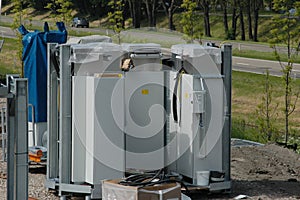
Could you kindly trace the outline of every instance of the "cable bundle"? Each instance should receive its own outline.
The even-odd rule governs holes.
[[[184,187],[188,192],[188,189],[184,183],[183,184],[182,178],[180,175],[176,175],[166,174],[165,173],[163,169],[161,169],[156,172],[155,171],[149,172],[144,173],[140,174],[131,175],[123,180],[119,182],[119,184],[127,186],[134,186],[139,187],[152,186],[165,183],[180,183],[182,187]]]

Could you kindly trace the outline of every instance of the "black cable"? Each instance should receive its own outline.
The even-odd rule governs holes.
[[[182,187],[183,186],[186,190],[187,192],[188,190],[188,188],[184,182],[180,180],[172,179],[165,179],[167,180],[163,180],[155,182],[150,183],[144,186],[152,186],[157,184],[168,183],[180,183]]]
[[[124,183],[129,186],[138,186],[143,185],[143,186],[147,185],[151,183],[156,183],[152,181],[154,180],[161,174],[163,170],[161,168],[154,176],[150,176],[147,174],[141,174],[145,176],[141,178],[136,180],[137,181],[129,182],[120,182],[124,184]],[[149,179],[151,180],[148,180]],[[147,180],[149,181],[146,181]],[[145,181],[147,182],[144,182]]]
[[[53,49],[50,49],[50,53],[51,61],[54,66],[55,70],[57,74],[58,79],[60,76],[59,70],[60,71],[59,65],[60,65],[59,61],[57,57],[58,57],[57,53],[59,52],[58,47],[55,47],[54,51]]]
[[[140,187],[151,186],[164,183],[174,183],[176,182],[181,184],[182,185],[180,186],[185,188],[187,192],[189,191],[187,186],[186,186],[182,180],[179,180],[175,178],[179,176],[169,176],[165,174],[163,169],[159,169],[156,173],[148,173],[132,175],[128,177],[124,180],[120,181],[119,184],[127,186],[133,186]],[[158,181],[154,181],[155,179],[159,179]]]

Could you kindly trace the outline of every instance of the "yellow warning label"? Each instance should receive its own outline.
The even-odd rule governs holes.
[[[149,94],[149,90],[148,89],[144,89],[141,91],[142,95],[148,95]]]
[[[189,94],[186,92],[184,96],[185,96],[186,99],[189,98]]]

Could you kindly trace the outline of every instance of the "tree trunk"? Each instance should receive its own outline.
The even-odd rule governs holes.
[[[273,1],[271,0],[269,2],[269,6],[271,12],[273,9]]]
[[[287,39],[288,61],[289,59],[288,64],[285,68],[285,145],[287,146],[289,134],[289,122],[290,108],[291,104],[290,99],[291,94],[290,93],[290,77],[292,69],[288,67],[292,66],[290,59],[291,59],[291,35],[289,31],[288,30],[287,34],[288,38]],[[290,25],[289,20],[287,24],[289,30],[290,30]]]
[[[91,7],[87,6],[87,2],[86,1],[82,1],[82,5],[79,7],[85,12],[83,13],[87,13],[91,10],[89,8]],[[81,8],[81,6],[82,6],[82,7]]]
[[[169,25],[169,29],[172,30],[176,30],[173,22],[173,12],[171,11],[169,11],[168,13],[168,17],[169,21],[168,19],[169,23],[168,22]],[[170,10],[170,8],[168,9]]]
[[[173,21],[173,15],[175,11],[175,9],[176,9],[174,5],[175,1],[176,0],[172,0],[169,2],[165,1],[167,0],[162,0],[162,5],[165,11],[166,15],[168,18],[168,24],[169,30],[175,30],[175,27]]]
[[[151,27],[152,19],[152,11],[150,9],[150,4],[149,0],[145,0],[144,2],[146,7],[146,11],[148,20],[148,26]]]
[[[139,0],[135,0],[134,3],[134,17],[135,19],[134,24],[134,28],[140,28],[141,20],[141,1]]]
[[[123,23],[123,28],[125,28],[125,20],[130,16],[131,18],[129,3],[128,1],[125,1],[124,4],[123,16],[123,20],[122,25]]]
[[[206,6],[204,17],[205,19],[205,32],[207,37],[211,37],[210,22],[209,9],[209,5]]]
[[[161,3],[165,13],[166,17],[168,17],[168,9],[166,5],[166,1],[165,0],[161,0],[163,1]]]
[[[222,1],[223,17],[223,20],[224,28],[226,36],[228,36],[229,27],[228,26],[227,8],[227,0],[223,0],[225,1]]]
[[[132,24],[134,28],[140,28],[141,12],[141,4],[140,0],[128,0],[129,4],[130,12],[132,20]]]
[[[135,22],[134,9],[133,0],[128,0],[129,9],[130,11],[130,15],[132,19],[132,26],[134,26]]]
[[[285,85],[286,83],[285,94],[285,144],[286,146],[288,142],[289,132],[289,82],[290,84],[289,79],[290,74],[287,71],[287,74],[285,75],[286,80],[284,81],[286,81]]]
[[[252,23],[251,8],[251,0],[247,0],[247,11],[248,27],[248,35],[250,40],[253,40],[253,35],[252,30],[253,32],[252,27]]]
[[[152,12],[151,17],[152,15],[151,23],[151,27],[156,27],[156,17],[157,11],[156,13],[157,4],[157,0],[152,0],[152,7],[151,14]]]
[[[257,42],[258,40],[258,27],[259,13],[259,8],[255,8],[254,11],[254,33],[253,40]]]
[[[271,91],[270,91],[269,74],[269,70],[266,70],[267,73],[266,74],[265,92],[266,96],[266,105],[265,103],[266,109],[266,117],[267,129],[267,133],[268,141],[270,141],[272,136],[271,128],[270,113],[270,109],[271,99],[270,95]]]
[[[245,28],[244,21],[243,10],[243,6],[241,0],[239,0],[239,14],[240,22],[241,36],[241,40],[245,41]]]
[[[210,23],[209,8],[210,4],[209,0],[202,0],[202,3],[201,3],[204,10],[204,16],[205,32],[205,36],[210,37],[211,37]]]
[[[237,3],[236,1],[238,0],[234,0],[234,3],[232,13],[232,23],[231,38],[229,39],[235,40],[236,38],[236,34],[237,22],[238,16],[236,15],[237,7]]]

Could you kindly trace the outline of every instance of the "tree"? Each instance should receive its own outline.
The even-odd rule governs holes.
[[[66,24],[67,24],[71,21],[72,15],[71,15],[73,3],[72,4],[71,0],[52,0],[47,4],[46,8],[50,10],[52,12],[52,16],[54,16],[56,20],[61,21],[62,21]]]
[[[270,81],[270,77],[269,70],[266,70],[266,77],[264,85],[264,90],[263,95],[261,99],[261,103],[257,106],[257,110],[256,110],[258,126],[262,134],[267,136],[267,140],[270,141],[274,138],[274,133],[276,132],[275,123],[275,119],[277,118],[278,114],[277,112],[278,104],[273,102],[273,87]]]
[[[253,36],[252,23],[252,15],[251,17],[252,11],[251,13],[252,9],[252,4],[251,2],[253,1],[249,0],[245,0],[247,1],[246,4],[247,15],[248,27],[248,36],[250,40],[253,40]]]
[[[273,8],[273,0],[265,0],[264,3],[268,5],[269,10],[272,10]]]
[[[210,14],[209,16],[210,8],[210,0],[200,0],[199,2],[203,9],[204,13],[204,18],[205,32],[205,36],[207,37],[211,37],[210,24]]]
[[[12,2],[12,0],[2,0],[2,6],[4,6]]]
[[[45,10],[45,6],[46,7],[49,2],[50,4],[50,0],[28,0],[28,1],[30,5],[31,6],[36,9],[40,11],[43,10]]]
[[[141,24],[141,1],[139,0],[127,0],[129,4],[131,18],[132,18],[133,27],[136,28],[140,28]]]
[[[299,49],[300,40],[299,33],[300,29],[297,25],[297,20],[296,16],[294,16],[288,11],[292,8],[296,8],[298,12],[300,8],[300,2],[292,3],[288,0],[273,0],[274,10],[284,12],[283,16],[277,16],[273,17],[272,24],[272,28],[271,32],[273,37],[270,41],[272,47],[273,47],[276,58],[280,64],[283,73],[282,77],[284,85],[285,91],[284,100],[285,104],[283,110],[285,118],[285,143],[287,146],[289,135],[289,127],[290,115],[294,112],[299,95],[299,91],[295,91],[296,88],[293,85],[294,80],[292,79],[291,74],[293,69],[294,59],[298,55]],[[287,55],[288,63],[282,63],[282,57],[279,52],[277,46],[279,44],[285,44],[287,51]]]
[[[240,27],[241,31],[241,40],[243,40],[244,42],[245,38],[245,31],[244,16],[243,12],[244,8],[244,4],[243,0],[238,0],[239,10]]]
[[[259,18],[259,11],[261,7],[262,9],[263,5],[263,0],[253,0],[253,2],[252,0],[253,4],[254,20],[254,31],[253,40],[257,42],[258,40],[258,34]]]
[[[180,22],[183,28],[183,32],[187,38],[188,40],[188,42],[192,42],[196,39],[199,34],[201,34],[199,29],[198,31],[198,27],[200,26],[196,26],[197,22],[196,13],[195,15],[195,10],[197,6],[197,3],[192,0],[183,0],[183,2],[181,5],[181,7],[185,10],[182,14],[182,18]]]
[[[148,26],[151,27],[155,27],[156,25],[156,12],[157,4],[157,0],[143,0],[144,4],[145,4],[147,13],[148,21]]]
[[[227,8],[229,3],[228,1],[230,0],[221,0],[220,2],[223,12],[223,21],[225,33],[228,38],[229,30],[228,22],[227,11],[228,13]]]
[[[17,38],[18,51],[17,56],[21,62],[21,77],[23,77],[24,76],[24,72],[22,58],[23,47],[22,42],[22,36],[17,30],[17,29],[21,24],[22,26],[23,21],[23,17],[25,13],[24,12],[23,7],[25,2],[20,0],[12,0],[13,5],[13,9],[12,11],[14,14],[14,18],[13,23],[11,27],[12,27],[12,29],[16,31]]]
[[[110,0],[72,0],[72,2],[74,6],[79,12],[80,14],[87,15],[92,18],[97,18],[97,19],[108,14],[109,10],[109,6],[107,6]],[[100,11],[102,12],[99,12]]]
[[[239,16],[237,15],[238,1],[238,0],[233,0],[231,7],[232,5],[232,25],[231,30],[228,36],[228,40],[229,39],[235,40],[236,38],[237,24],[237,20]]]
[[[162,5],[164,9],[166,14],[168,17],[168,26],[170,30],[175,30],[175,27],[173,21],[173,16],[175,12],[180,6],[182,2],[179,0],[162,0]]]
[[[121,41],[120,34],[123,29],[124,29],[123,22],[124,21],[123,16],[123,12],[124,4],[122,0],[111,0],[108,5],[110,6],[113,11],[108,13],[109,21],[111,24],[110,28],[117,34],[118,38],[118,42],[120,45]]]

